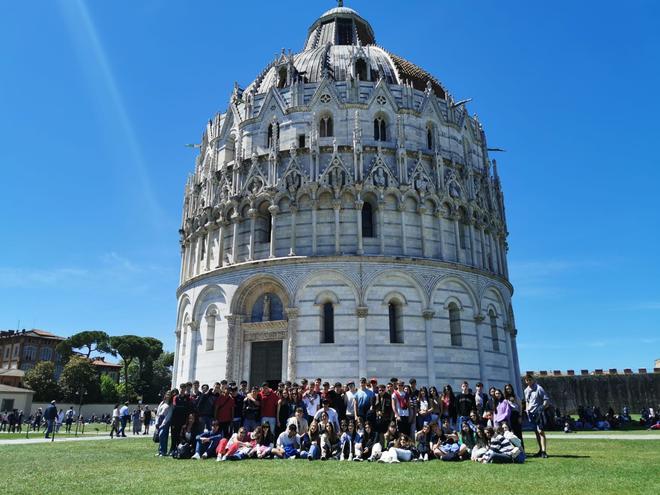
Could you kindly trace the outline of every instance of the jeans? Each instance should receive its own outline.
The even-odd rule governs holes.
[[[125,436],[125,429],[128,421],[128,417],[126,416],[122,416],[120,419],[121,425],[120,430],[118,433],[118,435]]]
[[[216,450],[219,443],[220,439],[213,440],[207,443],[202,443],[201,438],[200,440],[198,436],[195,452],[201,456],[206,453],[208,457],[216,457]]]
[[[200,416],[200,421],[203,426],[205,430],[211,430],[211,425],[213,420],[213,416],[209,416],[203,415],[204,416]]]
[[[158,453],[164,456],[168,455],[168,441],[170,426],[170,422],[165,422],[160,426],[159,433],[159,449]]]
[[[49,436],[53,431],[55,420],[46,420],[47,425],[47,429],[45,434],[45,438],[48,438]]]
[[[314,443],[309,447],[308,457],[312,459],[316,460],[320,459],[321,453],[320,447],[315,443]]]
[[[244,421],[243,425],[248,432],[253,432],[256,427],[260,425],[260,421],[256,419],[251,419],[245,418]]]

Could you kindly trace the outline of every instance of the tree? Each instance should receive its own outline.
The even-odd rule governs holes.
[[[127,401],[128,399],[129,387],[128,388],[129,378],[128,368],[133,360],[146,353],[147,344],[145,343],[143,338],[135,335],[111,336],[109,341],[112,352],[117,354],[122,358],[124,369],[124,396]]]
[[[97,330],[83,331],[75,334],[60,343],[57,348],[58,352],[64,356],[70,356],[74,350],[79,349],[89,359],[92,352],[110,352],[109,341],[109,337],[106,332]]]
[[[118,398],[117,383],[107,374],[102,374],[100,381],[100,388],[101,400],[106,403],[115,403]]]
[[[172,371],[174,354],[171,352],[164,352],[153,362],[153,374],[149,389],[145,396],[145,401],[152,402],[156,401],[161,398],[163,393],[170,389],[172,381]]]
[[[55,366],[53,362],[49,361],[41,361],[33,368],[26,372],[24,380],[26,385],[35,392],[34,401],[47,401],[60,398],[60,391],[54,375],[55,371]]]
[[[75,401],[82,399],[81,394],[86,395],[89,402],[99,398],[99,384],[97,372],[90,360],[82,356],[73,356],[65,366],[60,377],[59,382],[63,395],[66,400]]]

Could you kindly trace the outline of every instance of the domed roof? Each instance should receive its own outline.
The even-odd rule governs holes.
[[[272,87],[283,87],[285,76],[289,81],[318,82],[327,76],[337,81],[345,81],[358,76],[363,80],[375,81],[381,78],[391,84],[411,84],[416,89],[423,91],[429,83],[435,95],[443,99],[447,96],[445,89],[431,74],[405,59],[391,53],[377,45],[372,26],[354,10],[346,7],[340,1],[340,6],[329,10],[323,14],[310,26],[303,51],[296,54],[288,54],[284,53],[273,62],[262,73],[247,89],[259,93],[265,93]],[[357,76],[354,65],[359,59],[364,62],[361,72]],[[294,74],[290,74],[292,65]]]

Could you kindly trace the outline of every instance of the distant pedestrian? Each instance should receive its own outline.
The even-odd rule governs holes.
[[[66,433],[70,433],[73,421],[74,415],[74,411],[72,407],[71,407],[66,411],[64,420],[65,422],[65,429]]]
[[[44,420],[45,419],[47,427],[45,434],[45,438],[50,438],[50,434],[53,432],[57,418],[58,413],[55,400],[52,400],[50,404],[46,409],[43,415]]]
[[[144,430],[143,435],[148,435],[152,418],[152,412],[149,407],[147,404],[143,412],[143,418]]]
[[[111,424],[110,438],[114,438],[113,437],[115,433],[118,437],[120,436],[119,432],[120,426],[120,404],[115,404],[115,406],[112,413]]]
[[[133,436],[134,435],[139,435],[141,430],[141,423],[140,418],[141,414],[141,410],[142,409],[138,408],[133,411],[131,419],[132,423]]]
[[[125,433],[125,429],[128,422],[130,418],[130,413],[128,405],[128,401],[127,400],[120,409],[120,413],[119,414],[121,427],[118,436],[126,437]]]

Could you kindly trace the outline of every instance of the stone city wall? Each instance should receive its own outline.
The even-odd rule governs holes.
[[[576,414],[578,406],[598,406],[604,414],[610,406],[618,414],[624,406],[628,406],[631,413],[639,413],[642,408],[651,407],[657,410],[660,405],[660,369],[656,368],[653,373],[647,373],[645,369],[640,369],[638,373],[634,373],[629,368],[618,374],[616,370],[595,370],[592,374],[587,370],[582,370],[580,374],[576,374],[573,370],[563,373],[559,371],[534,373],[538,382],[548,393],[553,403],[560,409],[562,413]]]

